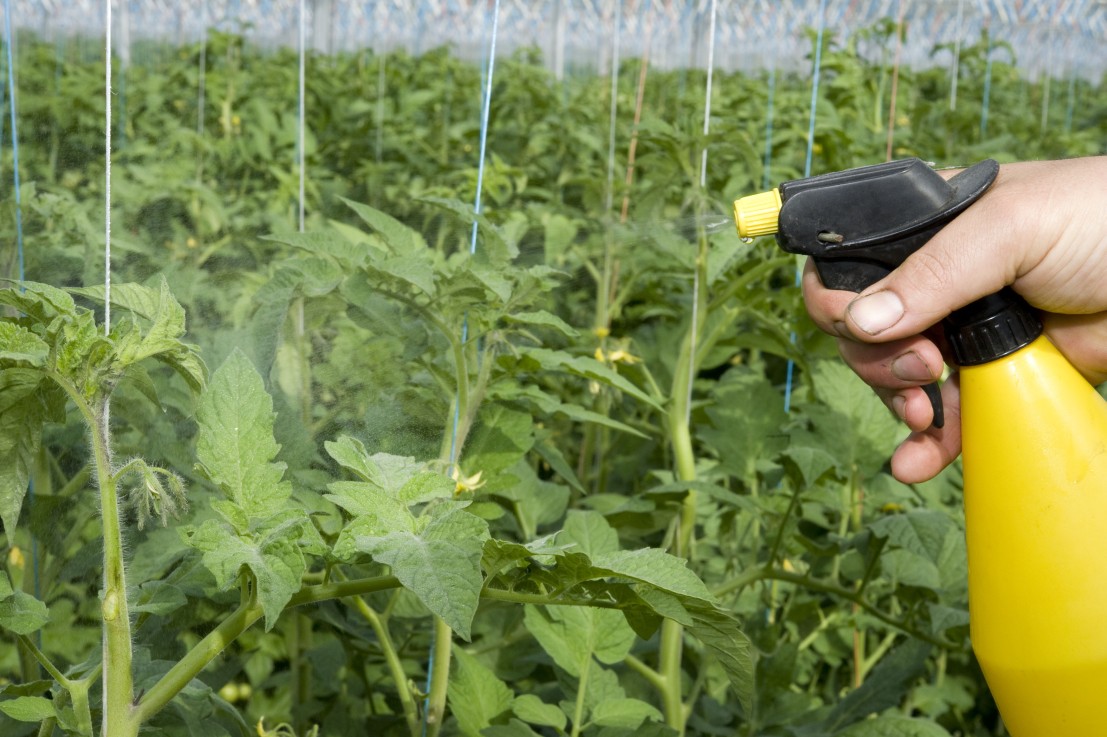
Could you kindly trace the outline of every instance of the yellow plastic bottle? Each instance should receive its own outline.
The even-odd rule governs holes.
[[[1005,357],[961,368],[962,443],[972,645],[1009,732],[1015,737],[1086,737],[1107,734],[1107,403],[1044,336]]]

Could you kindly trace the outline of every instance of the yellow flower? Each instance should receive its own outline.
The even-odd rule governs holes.
[[[604,339],[610,335],[610,328],[603,326],[598,326],[593,329],[593,333],[597,338]]]
[[[451,478],[455,481],[455,495],[473,491],[485,485],[485,482],[481,480],[482,475],[482,471],[478,471],[476,474],[467,477],[462,474],[459,468],[455,466],[450,474]]]
[[[9,565],[17,569],[23,569],[25,566],[25,557],[21,549],[14,545],[9,552],[8,559]]]
[[[640,362],[641,359],[622,349],[617,349],[608,354],[609,360],[613,363],[619,363],[632,364]]]

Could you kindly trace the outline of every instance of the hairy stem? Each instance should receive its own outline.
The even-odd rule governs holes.
[[[132,729],[133,684],[130,617],[127,598],[120,512],[116,478],[111,465],[110,437],[108,427],[109,404],[105,396],[95,408],[65,377],[53,373],[52,378],[67,394],[77,407],[89,430],[96,478],[100,493],[101,516],[104,544],[104,573],[101,610],[103,623],[103,684],[104,688],[102,734],[121,737],[137,734],[137,725]]]

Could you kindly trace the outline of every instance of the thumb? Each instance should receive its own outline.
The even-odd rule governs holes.
[[[956,219],[888,276],[868,288],[850,303],[846,310],[846,326],[857,339],[868,342],[884,342],[919,334],[957,309],[975,300],[998,291],[1016,278],[1018,255],[1015,249],[1003,245],[1019,241],[1006,236],[1007,226],[991,224],[985,229],[986,212],[972,212],[975,207],[987,208],[987,201],[982,201]]]

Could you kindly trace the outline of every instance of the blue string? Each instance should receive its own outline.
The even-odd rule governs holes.
[[[474,207],[474,219],[471,233],[470,254],[476,254],[478,229],[477,217],[482,211],[481,198],[485,165],[489,117],[493,83],[495,58],[500,6],[500,0],[495,0],[493,11],[491,36],[488,50],[487,71],[482,80],[484,87],[480,126],[479,160]],[[427,677],[425,691],[429,694],[424,702],[424,711],[422,723],[422,736],[426,737],[428,725],[427,720],[429,713],[429,695],[435,667],[435,652],[437,645],[437,632],[432,635],[427,667]],[[458,452],[457,441],[460,413],[460,403],[459,398],[454,401],[454,414],[450,442],[450,453],[449,458],[451,466],[456,466]],[[461,332],[461,341],[464,345],[468,338],[468,320],[466,315],[463,320]]]
[[[826,0],[820,0],[818,12],[818,24],[814,64],[807,147],[804,171],[804,178],[810,177],[811,171],[816,122],[817,103],[820,79],[822,50],[825,25],[825,18]],[[789,359],[787,364],[784,406],[784,412],[789,413],[794,382],[794,360]],[[795,275],[795,286],[799,287],[801,283],[802,270],[797,263]],[[791,344],[796,344],[797,335],[794,329],[790,333]]]

